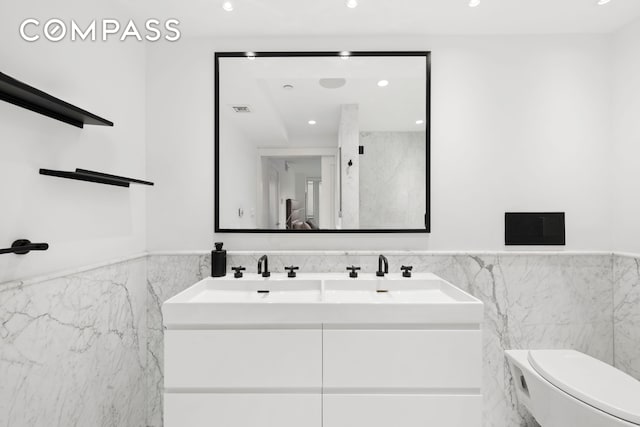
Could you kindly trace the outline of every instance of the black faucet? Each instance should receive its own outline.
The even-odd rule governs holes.
[[[263,255],[263,256],[259,258],[257,268],[257,273],[262,275],[262,277],[266,277],[264,278],[270,277],[271,274],[268,269],[268,259],[267,255]],[[264,273],[262,270],[262,263],[264,260]]]
[[[378,264],[378,271],[376,272],[376,276],[380,277],[384,277],[385,274],[388,274],[389,270],[388,269],[388,262],[387,258],[383,255],[379,255]],[[383,263],[384,265],[384,271],[383,268]]]

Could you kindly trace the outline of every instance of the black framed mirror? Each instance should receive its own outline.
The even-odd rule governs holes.
[[[215,52],[215,232],[238,233],[430,233],[430,52],[377,52]]]

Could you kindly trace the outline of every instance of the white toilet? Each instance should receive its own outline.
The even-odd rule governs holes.
[[[605,363],[579,352],[572,350],[508,350],[506,352],[519,401],[524,405],[542,427],[623,427],[640,426],[640,381]]]

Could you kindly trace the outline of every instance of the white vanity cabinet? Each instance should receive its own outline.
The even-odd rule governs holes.
[[[199,393],[165,393],[164,410],[164,426],[169,427],[316,427],[322,427],[321,394],[257,393],[227,393],[221,392]]]
[[[410,281],[370,279],[329,284],[318,278],[317,286],[308,278],[301,287],[295,287],[295,281],[260,280],[238,281],[206,279],[163,304],[165,331],[164,426],[172,427],[481,427],[481,337],[482,303],[433,275]]]
[[[385,329],[332,329],[326,326],[323,332],[323,427],[365,426],[370,427],[386,427],[390,425],[404,427],[421,427],[431,425],[441,427],[480,427],[482,398],[480,393],[481,375],[481,330],[444,329],[424,329],[425,325],[413,325],[413,329],[401,329],[411,327],[405,324],[399,328]]]
[[[165,426],[186,427],[321,427],[322,343],[322,332],[320,328],[306,329],[247,329],[243,328],[204,330],[166,330],[165,335]]]

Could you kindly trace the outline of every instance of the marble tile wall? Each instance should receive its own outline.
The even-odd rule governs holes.
[[[153,427],[162,426],[163,402],[163,369],[164,365],[163,338],[163,327],[161,307],[163,302],[211,274],[210,261],[210,256],[198,255],[191,256],[149,256],[147,263],[147,291],[149,296],[147,302],[147,317],[148,339],[147,343],[148,363],[146,369],[147,399],[147,425]],[[228,263],[228,268],[233,264]]]
[[[640,380],[640,257],[624,256],[615,256],[613,269],[614,287],[614,332],[615,366]]]
[[[144,426],[146,390],[144,380],[147,354],[146,349],[146,258],[141,258],[48,280],[0,283],[0,425],[9,427],[54,426]]]
[[[342,228],[347,229],[359,229],[359,213],[360,181],[359,169],[360,159],[358,154],[359,136],[359,108],[358,104],[341,104],[339,127],[338,130],[338,146],[340,147],[341,159],[339,163],[342,169],[340,174],[341,180],[342,204],[341,208],[342,216]]]
[[[416,271],[431,271],[476,296],[485,303],[483,392],[485,396],[484,427],[537,426],[517,404],[510,374],[503,353],[504,349],[521,348],[575,348],[609,363],[613,363],[613,319],[612,255],[515,255],[501,254],[388,256],[392,270],[397,270],[401,264],[413,265]],[[150,360],[156,361],[148,368],[149,394],[149,426],[161,426],[162,368],[162,337],[160,303],[209,274],[209,256],[170,256],[150,256],[148,263],[148,285],[151,296],[148,308]],[[364,271],[375,271],[377,267],[377,256],[333,255],[269,255],[270,270],[282,272],[284,265],[299,265],[302,271],[315,272],[340,271],[353,264],[362,266]],[[230,255],[227,266],[243,265],[253,272],[259,255]]]
[[[364,154],[359,156],[360,192],[359,210],[360,228],[366,229],[389,228],[419,229],[424,227],[426,207],[426,132],[360,132],[360,143],[364,148]]]
[[[161,303],[210,274],[209,255],[152,255],[54,279],[0,284],[0,426],[162,426],[163,339]],[[617,366],[640,378],[640,259],[602,254],[448,254],[388,255],[393,272],[402,264],[412,264],[416,271],[432,271],[485,302],[483,392],[485,397],[484,427],[527,427],[536,425],[517,404],[503,350],[511,348],[574,348]],[[376,271],[377,256],[340,254],[313,255],[299,254],[270,254],[270,269],[282,272],[284,265],[294,264],[309,272],[341,271],[349,264],[361,265],[365,271]],[[243,264],[254,272],[259,254],[229,255],[228,266]]]

